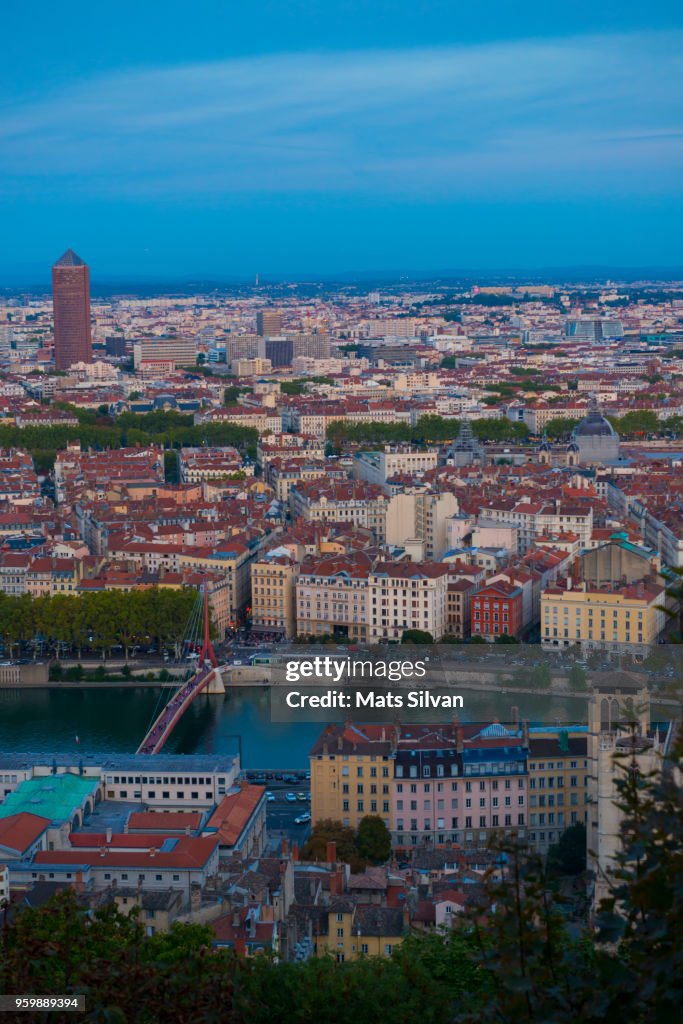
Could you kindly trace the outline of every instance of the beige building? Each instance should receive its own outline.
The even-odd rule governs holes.
[[[288,549],[276,548],[252,563],[251,570],[251,603],[252,625],[254,629],[281,633],[284,639],[291,639],[297,634],[296,621],[296,585],[300,570],[299,564],[293,560]]]
[[[456,496],[451,491],[438,491],[424,488],[414,487],[392,495],[387,507],[386,518],[386,543],[404,547],[407,541],[418,540],[423,542],[423,551],[425,559],[440,559],[449,549],[449,524],[460,509]]]
[[[651,578],[634,583],[608,585],[600,587],[583,582],[576,583],[570,579],[559,581],[558,585],[547,588],[541,595],[541,644],[546,649],[557,649],[579,644],[584,651],[603,650],[615,653],[629,653],[638,658],[645,657],[651,645],[655,644],[669,621],[665,611],[660,607],[667,602],[664,585]]]
[[[198,346],[194,338],[154,338],[137,341],[133,344],[134,366],[136,371],[144,370],[146,362],[150,365],[168,363],[174,368],[195,365]]]
[[[528,768],[528,837],[530,844],[540,851],[546,853],[550,845],[557,842],[564,831],[575,824],[587,824],[590,778],[586,735],[562,733],[549,733],[544,736],[532,735],[529,741]]]
[[[369,576],[368,616],[368,641],[373,642],[400,641],[405,630],[414,629],[430,633],[435,641],[440,640],[447,631],[448,566],[444,563],[387,562],[376,565]]]
[[[231,370],[238,378],[243,377],[249,377],[272,372],[271,360],[259,357],[254,358],[240,358],[236,359],[231,362]]]
[[[316,637],[331,635],[363,642],[368,639],[368,580],[372,561],[362,551],[353,556],[336,555],[304,561],[300,568],[300,574],[296,584],[296,614],[298,635]]]
[[[308,522],[325,522],[346,523],[372,530],[376,543],[384,543],[386,535],[386,517],[389,500],[380,487],[363,481],[313,481],[307,484],[303,483],[290,491],[290,507],[294,518],[300,516]]]
[[[409,446],[393,446],[387,445],[383,450],[358,453],[354,458],[353,473],[355,479],[363,479],[383,486],[389,479],[402,474],[412,475],[436,468],[438,461],[438,451],[434,449],[424,450]]]

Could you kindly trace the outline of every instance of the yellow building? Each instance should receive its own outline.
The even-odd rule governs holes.
[[[541,641],[544,648],[555,649],[579,644],[584,651],[599,649],[617,653],[628,653],[641,658],[647,655],[649,646],[656,642],[669,620],[661,606],[667,601],[664,585],[650,577],[640,581],[623,585],[615,584],[597,587],[585,582],[561,581],[561,585],[547,588],[541,595]]]
[[[549,846],[557,842],[563,831],[577,823],[586,824],[590,777],[586,735],[563,733],[545,736],[531,736],[529,743],[528,766],[528,841],[540,852],[546,852]]]
[[[317,937],[316,950],[318,956],[333,955],[340,962],[356,960],[363,956],[380,956],[389,957],[402,942],[407,930],[407,920],[403,909],[364,904],[358,905],[344,898],[338,898],[331,904],[328,914],[328,933]]]
[[[370,814],[380,815],[388,828],[392,829],[391,814],[391,788],[393,776],[393,761],[391,757],[391,745],[386,726],[379,724],[349,725],[328,725],[310,752],[312,826],[323,819],[332,819],[355,829],[363,817]]]
[[[46,595],[68,594],[75,593],[80,577],[81,563],[73,559],[44,556],[34,558],[27,570],[25,578],[26,591],[35,597]]]
[[[276,549],[251,565],[251,604],[252,624],[254,628],[281,633],[285,639],[292,639],[296,634],[296,584],[299,574],[299,564],[291,558],[289,552],[284,549]]]

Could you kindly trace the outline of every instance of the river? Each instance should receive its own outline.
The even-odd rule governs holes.
[[[0,689],[0,751],[34,751],[48,756],[72,751],[85,755],[135,751],[161,703],[170,697],[169,689],[142,687],[58,689]],[[307,768],[309,750],[322,728],[319,724],[308,722],[283,723],[271,721],[269,692],[260,688],[236,688],[221,696],[199,696],[188,710],[164,749],[170,753],[232,753],[241,747],[244,768]],[[549,723],[586,722],[587,710],[585,698],[465,692],[465,709],[459,713],[462,720],[488,723],[495,717],[510,721],[512,704],[517,707],[521,718]],[[438,716],[425,712],[425,720],[433,720]]]

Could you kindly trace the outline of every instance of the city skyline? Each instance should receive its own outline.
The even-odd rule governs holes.
[[[0,113],[0,187],[7,244],[0,246],[0,275],[6,281],[29,281],[67,245],[86,252],[102,276],[234,276],[362,273],[385,270],[425,272],[439,267],[668,266],[679,260],[675,242],[682,211],[678,185],[683,167],[679,108],[681,17],[671,6],[644,15],[634,4],[619,5],[618,30],[609,11],[582,10],[569,22],[529,5],[514,16],[495,3],[486,22],[431,0],[418,24],[405,6],[380,4],[369,19],[352,5],[300,3],[285,24],[276,4],[265,4],[256,34],[246,13],[231,14],[204,3],[180,38],[172,29],[143,14],[138,39],[119,38],[125,16],[113,23],[102,13],[74,7],[62,25],[46,5],[38,5],[45,29],[32,50],[2,69],[0,85],[10,101]],[[18,38],[30,31],[23,14],[12,12],[7,31]],[[42,66],[46,41],[51,40],[49,73]],[[201,13],[212,15],[210,34]]]

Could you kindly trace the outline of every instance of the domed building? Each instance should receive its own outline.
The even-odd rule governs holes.
[[[573,445],[578,449],[578,463],[582,465],[601,464],[605,465],[619,461],[620,455],[620,441],[619,436],[612,425],[601,413],[596,399],[593,395],[590,402],[588,415],[578,423],[571,436]]]
[[[595,397],[591,396],[588,415],[578,423],[572,432],[569,444],[551,444],[545,435],[536,452],[536,462],[543,464],[558,468],[585,465],[612,464],[620,461],[620,441],[619,436],[607,419],[602,415]]]

